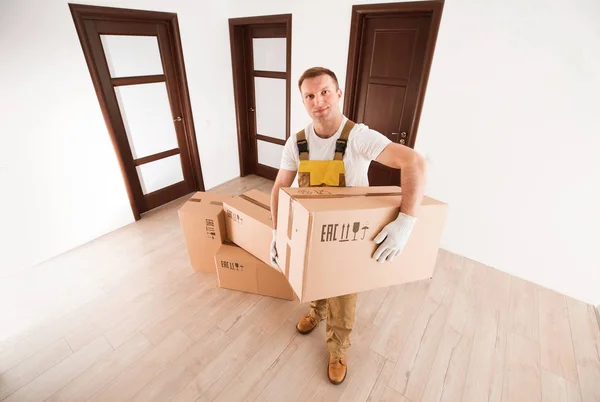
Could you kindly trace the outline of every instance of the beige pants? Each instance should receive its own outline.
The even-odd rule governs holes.
[[[333,356],[338,357],[345,355],[347,350],[351,344],[350,339],[350,334],[354,326],[357,297],[357,293],[326,299],[317,300],[310,303],[310,315],[317,320],[326,319],[326,343],[329,351]]]

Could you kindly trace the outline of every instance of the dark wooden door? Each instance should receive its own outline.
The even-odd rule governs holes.
[[[72,9],[82,45],[111,137],[120,162],[135,218],[139,219],[141,214],[199,189],[203,188],[194,132],[180,47],[175,15],[145,11],[76,6]]]
[[[288,108],[289,90],[287,57],[289,44],[286,38],[287,28],[285,24],[260,24],[245,27],[245,58],[247,77],[246,93],[248,108],[247,112],[249,140],[248,147],[249,152],[248,157],[249,172],[272,180],[276,178],[285,142],[289,135],[289,123]]]
[[[237,18],[229,19],[235,105],[236,112],[241,176],[253,174],[274,180],[277,174],[284,146],[290,132],[290,115],[292,18],[291,14]]]
[[[432,19],[431,14],[408,13],[394,16],[366,16],[363,26],[354,110],[355,114],[355,121],[363,123],[387,136],[394,142],[413,147],[416,135],[414,131],[420,88],[424,72],[425,59]],[[376,162],[372,162],[369,172],[369,185],[398,185],[400,181],[400,170],[388,168]]]

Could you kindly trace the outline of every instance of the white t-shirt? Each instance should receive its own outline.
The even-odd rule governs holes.
[[[371,161],[376,159],[383,150],[391,141],[387,137],[363,124],[356,124],[349,135],[346,150],[343,158],[345,169],[345,178],[347,187],[369,186],[368,171]],[[345,115],[340,126],[334,135],[326,139],[318,137],[314,131],[313,122],[304,129],[308,145],[309,160],[334,160],[336,141],[340,136],[347,119]],[[283,152],[280,168],[286,170],[297,171],[300,159],[297,145],[296,132],[287,139]],[[297,174],[292,186],[297,188]]]

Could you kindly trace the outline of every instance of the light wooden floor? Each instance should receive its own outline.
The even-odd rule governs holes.
[[[360,294],[347,380],[340,386],[331,386],[326,377],[327,352],[324,341],[324,324],[307,337],[296,333],[294,324],[307,309],[307,305],[216,288],[215,275],[196,273],[189,266],[176,211],[183,199],[145,215],[140,221],[0,283],[0,400],[13,401],[213,401],[460,401],[600,401],[600,335],[593,307],[448,252],[440,251],[434,279]],[[237,193],[255,187],[268,192],[272,182],[252,177],[229,182],[214,191]]]

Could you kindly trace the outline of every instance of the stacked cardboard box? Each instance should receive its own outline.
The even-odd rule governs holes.
[[[225,224],[225,220],[223,210],[223,202],[228,199],[232,198],[232,196],[207,192],[197,192],[179,209],[178,213],[187,248],[188,253],[193,269],[204,272],[216,273],[216,268],[214,258],[214,254],[226,239]]]
[[[181,225],[192,267],[197,271],[217,273],[219,287],[291,300],[295,298],[294,292],[281,272],[269,265],[269,249],[271,238],[271,223],[269,201],[269,195],[255,190],[237,196],[200,192],[193,195],[178,211]]]
[[[447,204],[424,196],[414,229],[402,253],[391,262],[380,263],[371,258],[378,246],[373,240],[385,225],[397,217],[402,198],[401,187],[390,186],[386,187],[314,188],[281,188],[279,193],[277,243],[279,271],[271,266],[269,252],[272,235],[272,224],[269,195],[254,189],[236,197],[199,192],[183,206],[179,212],[192,265],[197,270],[217,273],[221,287],[293,300],[296,295],[303,302],[363,291],[431,278],[434,268],[447,214]]]

